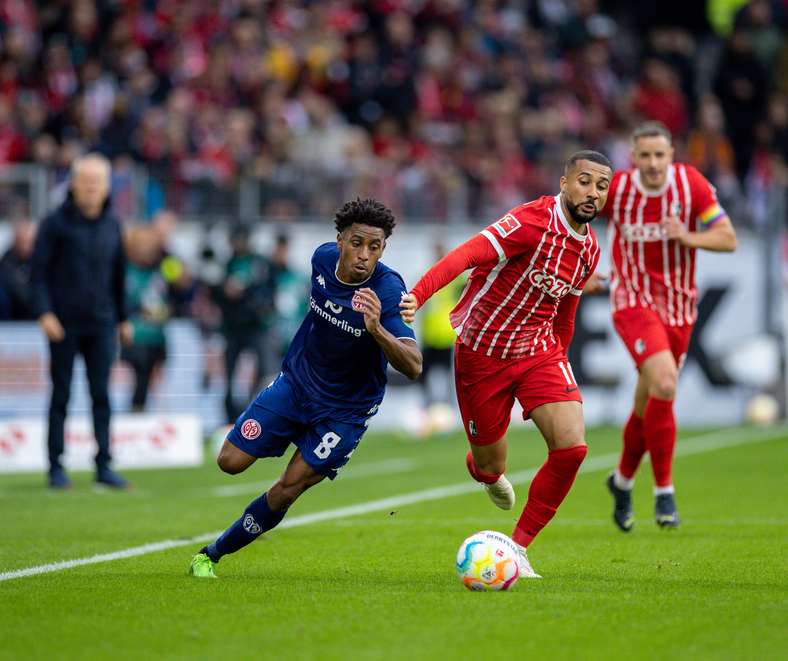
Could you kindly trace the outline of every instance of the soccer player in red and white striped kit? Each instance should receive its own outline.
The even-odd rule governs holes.
[[[492,501],[501,509],[511,509],[515,501],[514,489],[505,476],[508,443],[505,438],[515,398],[521,403],[524,418],[532,419],[546,441],[549,456],[532,481],[527,501],[512,536],[521,549],[521,576],[538,577],[530,565],[525,549],[551,519],[567,494],[587,453],[581,396],[566,355],[572,337],[578,300],[599,259],[600,247],[588,224],[605,205],[613,169],[605,155],[588,150],[575,153],[566,162],[558,196],[544,196],[515,208],[451,252],[429,269],[400,304],[405,321],[413,321],[417,308],[466,269],[472,270],[466,287],[450,318],[458,337],[455,353],[455,382],[458,402],[470,448],[465,460],[471,476],[485,486]]]
[[[674,151],[670,132],[658,122],[647,122],[636,128],[632,135],[632,156],[635,169],[615,173],[603,212],[610,220],[611,274],[610,290],[614,327],[629,351],[639,372],[632,412],[623,430],[623,448],[619,465],[606,483],[614,499],[614,522],[627,533],[634,525],[631,497],[635,474],[645,452],[649,453],[654,476],[655,511],[656,521],[661,527],[676,528],[680,522],[675,503],[672,475],[673,454],[676,441],[676,423],[673,404],[679,371],[685,359],[697,313],[697,292],[695,280],[696,253],[698,249],[722,252],[735,251],[736,235],[728,216],[719,204],[713,186],[691,165],[673,162]],[[587,289],[597,286],[596,277]]]

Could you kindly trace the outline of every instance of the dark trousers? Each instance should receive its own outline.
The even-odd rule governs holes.
[[[435,400],[446,402],[451,399],[451,391],[450,384],[453,374],[453,348],[438,348],[425,346],[422,351],[422,372],[419,380],[424,396],[426,405],[428,406],[435,403]],[[446,368],[448,375],[448,379],[444,387],[440,388],[441,394],[440,398],[435,398],[429,382],[429,374],[439,367]]]
[[[155,369],[165,361],[166,355],[166,347],[161,345],[151,345],[133,344],[130,346],[124,347],[121,352],[121,359],[129,364],[134,371],[135,379],[135,385],[132,400],[132,410],[137,413],[144,410],[147,399],[151,378]]]
[[[257,394],[262,379],[269,374],[270,367],[268,339],[268,334],[263,331],[249,331],[225,332],[225,338],[226,344],[224,357],[226,385],[225,398],[225,409],[228,423],[233,423],[243,411],[246,404]],[[249,395],[243,407],[239,407],[235,401],[233,394],[234,378],[238,360],[243,351],[248,351],[253,355],[255,370]]]
[[[52,383],[52,392],[49,413],[48,446],[50,471],[61,468],[61,458],[64,448],[64,426],[70,394],[74,360],[77,353],[81,353],[84,359],[92,404],[93,426],[98,448],[96,463],[98,470],[107,467],[110,461],[109,432],[110,415],[109,386],[110,369],[114,358],[116,345],[115,329],[111,328],[104,331],[87,333],[67,329],[65,337],[61,342],[55,343],[50,342],[50,372]]]

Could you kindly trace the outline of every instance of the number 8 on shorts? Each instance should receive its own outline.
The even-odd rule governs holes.
[[[330,431],[323,435],[321,442],[314,448],[314,454],[319,458],[323,460],[327,459],[331,452],[339,443],[343,439],[334,432]]]

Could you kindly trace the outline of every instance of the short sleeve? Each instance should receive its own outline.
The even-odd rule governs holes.
[[[697,222],[697,226],[704,229],[710,227],[723,218],[727,218],[727,214],[717,200],[716,191],[713,185],[699,172],[694,168],[687,168],[691,183],[693,199],[693,207],[692,212]]]
[[[616,191],[621,182],[621,172],[615,172],[609,187],[605,204],[598,214],[601,216],[610,217],[612,213],[615,195],[615,191]]]
[[[415,334],[412,328],[401,319],[399,303],[403,294],[407,293],[407,289],[403,280],[399,275],[392,272],[386,279],[385,286],[378,294],[381,301],[381,324],[395,337],[399,339],[415,339]]]
[[[533,227],[526,222],[522,217],[509,212],[483,230],[480,234],[488,239],[497,252],[500,261],[511,258],[533,247]]]

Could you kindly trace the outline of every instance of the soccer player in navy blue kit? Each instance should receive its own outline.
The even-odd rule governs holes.
[[[379,261],[396,221],[392,212],[373,198],[347,202],[336,214],[337,242],[320,245],[312,256],[310,308],[285,357],[280,375],[258,395],[236,422],[226,439],[216,461],[222,470],[232,475],[242,472],[259,458],[283,455],[291,443],[297,447],[282,476],[261,496],[249,504],[241,516],[217,540],[200,550],[191,563],[190,574],[200,577],[215,577],[214,566],[223,556],[237,551],[280,523],[291,504],[306,490],[328,477],[333,480],[356,448],[385,394],[387,363],[411,379],[419,378],[423,360],[411,328],[402,321],[398,304],[407,289],[400,275]]]

